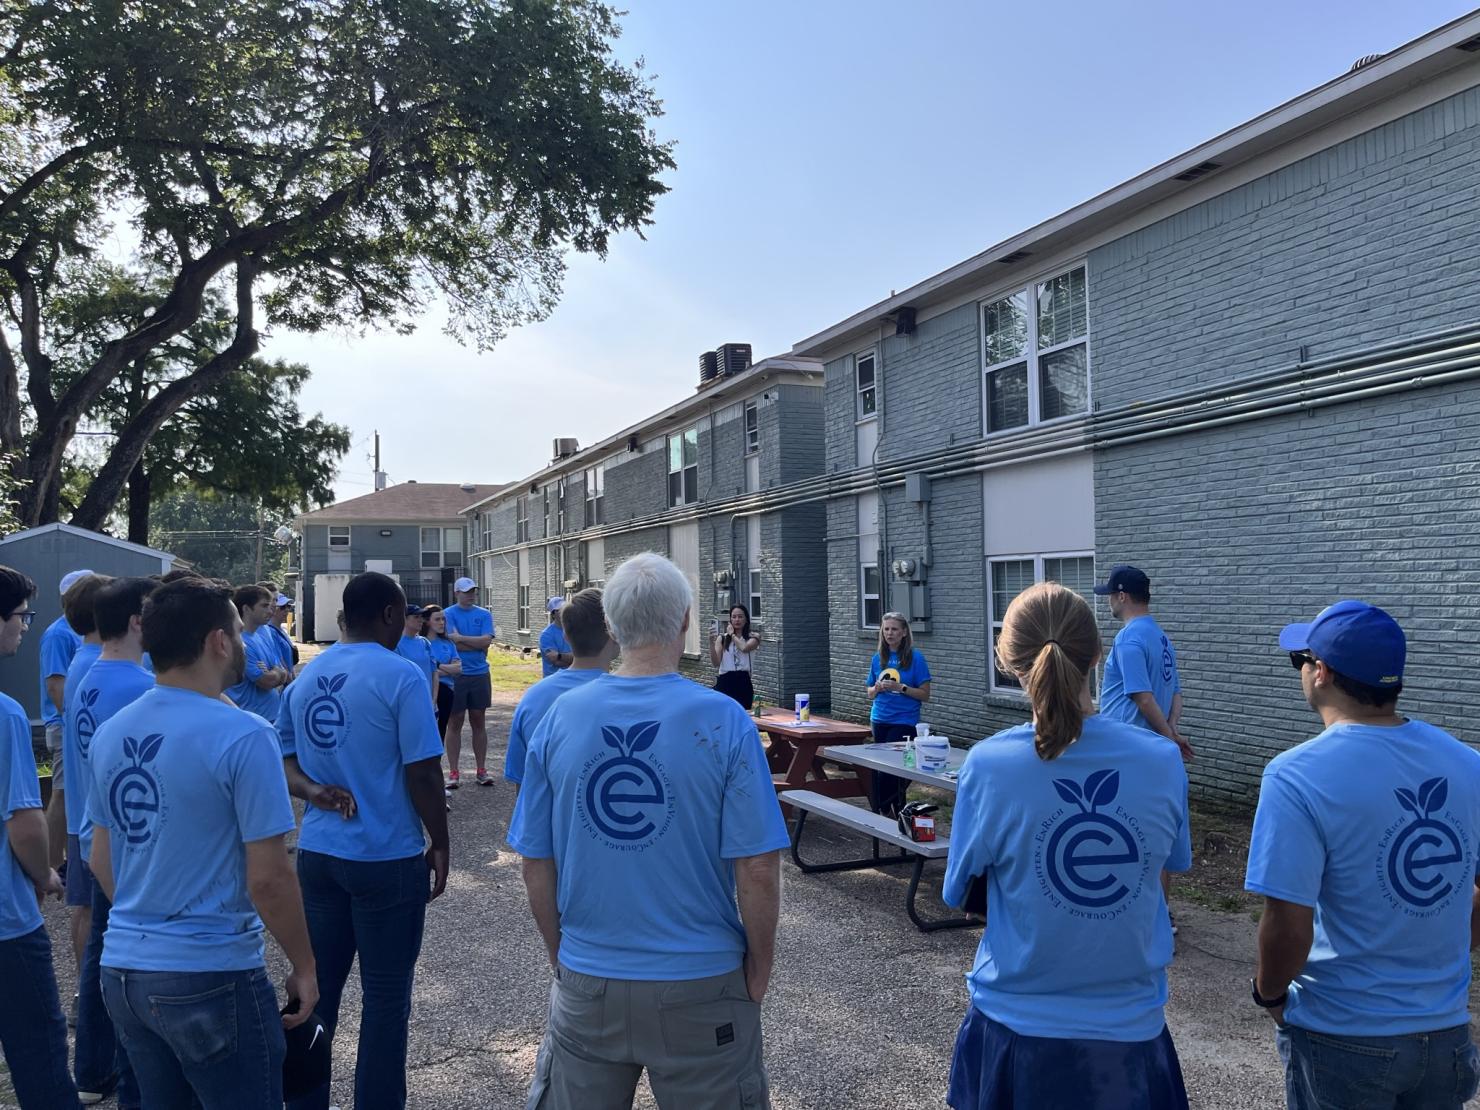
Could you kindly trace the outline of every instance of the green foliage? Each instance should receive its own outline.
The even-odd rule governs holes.
[[[186,488],[160,499],[154,507],[148,541],[150,546],[167,551],[189,562],[200,573],[241,585],[266,579],[282,585],[290,548],[269,538],[279,521],[249,500]],[[261,574],[257,573],[256,559],[259,546],[262,554]]]
[[[0,295],[9,311],[0,321],[0,448],[25,450],[23,515],[36,521],[58,503],[64,455],[78,426],[137,361],[182,341],[193,368],[161,390],[123,427],[73,519],[91,525],[107,514],[152,436],[189,401],[214,390],[258,353],[258,313],[268,324],[301,329],[391,327],[408,331],[433,295],[448,303],[454,335],[487,347],[520,322],[543,318],[556,302],[568,248],[602,254],[613,233],[646,225],[672,157],[649,126],[661,108],[642,70],[615,61],[616,12],[595,0],[244,0],[216,5],[189,0],[0,0]],[[136,327],[103,326],[79,335],[81,373],[66,380],[54,373],[49,327],[60,300],[124,243],[122,284],[103,278],[108,295],[135,298]],[[22,362],[29,413],[21,419]]]

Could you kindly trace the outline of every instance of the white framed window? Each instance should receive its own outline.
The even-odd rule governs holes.
[[[1087,282],[1084,264],[981,304],[984,424],[988,434],[1085,413],[1089,407],[1089,371]]]
[[[529,554],[527,550],[522,550],[518,553],[517,566],[517,631],[530,632],[530,577]]]
[[[1017,554],[1010,557],[995,557],[988,560],[988,613],[990,632],[990,686],[993,691],[1007,693],[1021,693],[1021,687],[1016,677],[1001,671],[996,665],[996,646],[1007,608],[1016,597],[1030,586],[1040,581],[1056,581],[1082,595],[1093,607],[1094,558],[1092,553]]]
[[[584,573],[587,586],[599,588],[605,585],[605,573],[604,538],[596,538],[585,542],[584,563]]]
[[[493,546],[493,515],[491,511],[482,511],[478,516],[481,538],[481,550],[491,550]]]
[[[860,495],[857,500],[858,528],[858,578],[860,594],[860,627],[865,628],[878,628],[883,612],[883,582],[879,562],[879,495],[874,492]]]
[[[760,450],[760,438],[758,402],[753,399],[744,403],[744,453],[748,455],[756,453]]]
[[[459,528],[421,527],[420,532],[420,565],[422,569],[439,569],[443,567],[461,567],[463,563],[463,530]]]
[[[855,381],[857,396],[856,411],[858,420],[875,418],[877,414],[876,370],[877,360],[875,352],[870,351],[856,355],[854,361]]]
[[[668,503],[671,508],[697,502],[697,472],[698,468],[697,425],[675,435],[667,436],[669,458]]]
[[[328,530],[328,547],[332,550],[347,550],[350,546],[350,526],[339,526],[329,525]]]
[[[556,497],[556,527],[555,531],[557,535],[563,535],[565,531],[567,486],[565,477],[561,477],[557,482]]]
[[[759,621],[762,615],[762,571],[758,568],[750,568],[748,572],[748,606],[752,620]]]
[[[527,496],[521,496],[516,499],[516,543],[528,542],[530,537],[529,528],[529,500]]]
[[[585,527],[593,527],[604,523],[604,484],[605,462],[584,471]]]

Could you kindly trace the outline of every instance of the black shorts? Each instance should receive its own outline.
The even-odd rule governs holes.
[[[491,677],[487,674],[470,676],[462,675],[455,676],[450,712],[459,713],[468,710],[484,711],[491,706]]]
[[[727,695],[735,700],[745,709],[750,710],[754,702],[754,692],[751,671],[736,670],[718,674],[714,689]]]
[[[436,704],[439,736],[445,737],[447,725],[452,712],[453,692],[453,686],[439,681],[437,687],[437,697]]]

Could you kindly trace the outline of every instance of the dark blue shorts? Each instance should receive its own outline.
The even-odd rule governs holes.
[[[67,865],[65,881],[65,905],[91,907],[96,883],[92,873],[82,855],[79,837],[69,834],[66,847]]]
[[[951,1067],[948,1105],[956,1110],[1188,1110],[1188,1102],[1174,1045],[1165,1026],[1157,1037],[1145,1042],[1046,1038],[1021,1036],[969,1006],[958,1035]]]

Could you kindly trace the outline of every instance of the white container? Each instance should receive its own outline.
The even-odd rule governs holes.
[[[915,742],[918,769],[922,771],[941,772],[947,769],[950,746],[948,738],[940,735],[928,734],[917,738]]]

